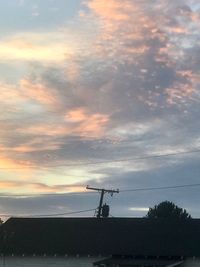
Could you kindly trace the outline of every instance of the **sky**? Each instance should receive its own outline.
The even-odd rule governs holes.
[[[94,209],[98,206],[99,194],[85,189],[87,185],[95,187],[121,190],[120,194],[105,195],[105,202],[111,206],[111,216],[129,216],[138,217],[145,216],[149,208],[162,201],[169,200],[186,209],[194,217],[200,217],[199,203],[200,201],[199,186],[153,190],[122,192],[130,189],[174,186],[200,183],[200,151],[200,123],[199,119],[200,105],[200,3],[196,0],[156,0],[152,1],[140,0],[16,0],[9,1],[0,0],[1,7],[0,12],[0,211],[1,217],[37,215],[60,214],[83,210]],[[94,216],[94,211],[90,211],[72,216]]]

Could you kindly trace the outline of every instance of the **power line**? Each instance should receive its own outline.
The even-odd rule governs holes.
[[[94,211],[97,209],[95,208],[92,209],[82,210],[71,212],[62,213],[50,214],[30,215],[27,217],[46,217],[59,216],[70,215],[83,213],[87,212]]]
[[[54,217],[59,216],[70,215],[83,213],[87,212],[94,211],[97,209],[95,208],[92,209],[82,210],[71,212],[62,213],[46,214],[42,214],[26,215],[21,215],[5,214],[0,214],[1,217],[10,217],[25,218],[40,217]]]
[[[101,161],[92,162],[88,162],[76,164],[57,165],[53,165],[56,166],[73,166],[90,165],[103,164],[110,163],[121,162],[132,161],[136,161],[146,159],[159,158],[172,156],[181,155],[187,154],[198,153],[200,152],[200,148],[199,150],[183,151],[171,153],[165,154],[153,155],[149,156],[135,157],[125,158],[113,160]]]
[[[197,184],[193,184],[177,185],[171,186],[155,187],[142,188],[128,189],[124,190],[120,190],[120,194],[122,191],[122,193],[127,192],[142,191],[145,191],[160,190],[173,189],[180,188],[193,187],[200,186],[200,183],[195,183]]]
[[[200,183],[194,183],[196,184],[191,184],[177,185],[171,186],[155,187],[137,188],[129,189],[119,190],[119,193],[124,193],[142,191],[146,191],[163,190],[172,189],[183,188],[192,187],[196,187],[200,186]],[[92,209],[82,210],[70,212],[63,213],[45,214],[24,215],[20,215],[20,216],[12,214],[0,214],[1,217],[16,217],[23,218],[45,217],[52,217],[69,215],[78,214],[87,212],[94,211],[97,209],[95,208]],[[19,197],[22,196],[27,196],[27,197],[32,196],[34,195],[30,195],[26,194],[28,195],[14,195]],[[48,196],[51,194],[43,194],[43,196]],[[57,196],[61,194],[59,194],[52,194]],[[13,197],[13,195],[9,195],[9,197]],[[5,197],[5,195],[1,196],[0,197]],[[84,192],[82,193],[87,193],[85,192]],[[91,194],[90,192],[89,194]],[[35,196],[37,196],[36,194]]]
[[[9,197],[13,198],[22,197],[28,197],[51,196],[63,196],[70,195],[68,196],[74,195],[81,194],[79,195],[92,194],[97,194],[97,192],[73,192],[71,193],[53,193],[35,194],[18,194],[12,195],[14,194],[9,194],[5,195],[5,194],[0,195],[0,198]],[[140,191],[148,191],[161,190],[174,189],[179,188],[196,187],[200,186],[200,183],[197,183],[193,184],[175,185],[171,186],[155,187],[138,188],[134,188],[130,189],[119,190],[119,193],[133,192]]]
[[[42,166],[36,165],[31,165],[29,166],[25,165],[21,167],[0,167],[1,170],[8,169],[10,170],[15,169],[13,170],[20,169],[24,169],[32,168],[47,169],[57,167],[70,167],[83,166],[94,165],[111,163],[120,162],[135,161],[147,159],[159,158],[166,157],[182,155],[197,153],[200,153],[200,149],[196,149],[196,150],[185,151],[181,151],[172,153],[162,154],[152,155],[137,157],[124,158],[113,160],[86,162],[75,163],[69,164],[58,164]]]

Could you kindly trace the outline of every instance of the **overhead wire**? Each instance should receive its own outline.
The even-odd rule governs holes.
[[[146,159],[160,158],[165,157],[181,155],[188,154],[196,153],[200,153],[200,148],[199,150],[183,151],[171,153],[165,154],[152,155],[146,156],[137,157],[123,158],[114,160],[100,161],[92,162],[88,162],[76,164],[67,164],[63,166],[74,166],[89,165],[103,164],[110,163],[121,162],[132,161],[136,161]],[[56,165],[56,166],[60,166],[58,165]],[[62,166],[64,165],[60,165],[61,166]]]
[[[84,162],[67,164],[58,164],[41,166],[37,165],[26,165],[19,167],[0,167],[1,170],[5,169],[12,169],[16,170],[17,169],[21,169],[36,168],[47,169],[57,167],[72,167],[85,166],[94,165],[111,163],[120,162],[136,161],[141,160],[149,159],[166,157],[182,155],[197,153],[200,153],[200,149],[194,149],[196,150],[182,151],[164,154],[149,155],[138,157],[120,158],[122,159],[108,160],[100,161]]]
[[[128,161],[140,160],[145,159],[158,158],[186,154],[195,153],[199,153],[200,151],[200,150],[196,149],[196,150],[185,151],[181,151],[173,153],[154,155],[140,157],[136,157],[123,159],[104,161],[82,163],[76,164],[71,164],[46,166],[43,168],[50,168],[60,166],[73,166],[90,165],[97,164],[110,163]],[[172,186],[155,187],[141,188],[136,188],[120,190],[121,193],[128,192],[144,191],[163,190],[181,188],[191,187],[195,187],[200,186],[200,183],[197,183],[193,184],[176,185]],[[0,195],[1,198],[6,197],[29,197],[50,196],[60,196],[67,195],[80,194],[87,193],[85,192],[73,192],[71,193],[54,193],[34,194],[14,194],[16,195],[8,194],[4,194]],[[55,214],[37,215],[30,215],[33,216],[60,216],[76,214],[84,212],[96,210],[94,209],[90,210],[88,210],[78,211],[66,213]],[[13,215],[5,214],[0,214],[0,216],[9,217]],[[10,168],[0,168],[1,169],[12,169]],[[28,168],[34,166],[25,166]],[[89,194],[92,194],[92,192],[87,192]],[[16,168],[11,168],[14,169],[18,169]]]
[[[87,212],[94,211],[97,209],[95,208],[91,209],[81,210],[75,211],[62,213],[44,214],[23,215],[5,214],[0,214],[1,217],[14,217],[25,218],[44,217],[48,217],[65,216],[70,215],[83,213]],[[196,187],[200,186],[200,183],[194,183],[196,184],[191,184],[177,185],[171,186],[153,187],[139,188],[135,188],[129,189],[119,190],[119,193],[124,193],[142,191],[146,191],[163,190],[172,189],[183,188],[192,187]],[[43,194],[43,196],[46,195],[48,196],[50,194]],[[61,194],[53,194],[57,196]],[[19,197],[23,195],[15,195]],[[82,193],[86,193],[86,192],[82,192]],[[88,193],[90,194],[92,193],[87,192]],[[2,194],[1,197],[3,197]],[[29,196],[27,195],[26,195],[27,197]],[[24,194],[23,196],[25,196]],[[4,196],[5,198],[5,195]],[[11,198],[11,195],[10,196]]]
[[[62,193],[48,193],[30,194],[0,194],[0,198],[8,198],[27,197],[36,197],[55,196],[59,197],[60,196],[64,196],[79,195],[83,195],[87,194],[90,195],[94,194],[98,194],[98,192],[92,192],[82,191],[84,192],[80,192]],[[200,185],[200,183],[195,183],[193,184],[189,184],[177,185],[167,186],[153,187],[135,188],[125,189],[119,190],[119,194],[120,193],[143,191],[147,191],[162,190],[173,189],[182,188],[195,187],[199,187]]]
[[[181,188],[194,187],[200,186],[200,183],[197,183],[193,184],[188,184],[180,185],[168,186],[154,187],[140,188],[128,189],[118,191],[121,193],[128,192],[144,191],[162,190],[171,189]]]
[[[70,215],[83,213],[87,212],[94,211],[97,209],[95,208],[92,209],[82,210],[71,212],[60,213],[46,214],[40,214],[26,215],[22,215],[6,214],[0,214],[1,217],[11,217],[24,218],[45,217],[54,217],[59,216]]]

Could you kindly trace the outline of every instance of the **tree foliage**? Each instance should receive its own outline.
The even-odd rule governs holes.
[[[164,201],[159,204],[154,206],[153,208],[149,208],[149,210],[146,216],[147,218],[151,218],[155,219],[158,218],[173,219],[177,219],[186,220],[191,218],[191,215],[187,213],[187,211],[186,210],[179,207],[172,202],[168,201]]]

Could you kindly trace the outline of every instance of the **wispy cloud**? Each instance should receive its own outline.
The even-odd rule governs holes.
[[[80,192],[84,192],[85,190],[85,188],[81,185],[76,184],[72,185],[67,184],[49,185],[44,183],[38,182],[28,182],[16,180],[2,180],[0,181],[0,185],[1,193],[3,189],[3,194],[4,192],[15,191],[17,195],[18,194],[23,193],[24,189],[25,189],[28,194],[33,193],[31,194],[44,193],[42,194],[49,193],[65,193]]]
[[[198,31],[199,19],[196,11],[192,10],[192,2],[182,2],[172,3],[168,1],[162,2],[156,2],[150,5],[145,1],[132,1],[126,0],[122,2],[117,0],[107,2],[103,0],[91,0],[86,4],[90,11],[89,16],[93,15],[92,19],[96,19],[99,24],[99,38],[96,43],[97,55],[110,59],[113,65],[117,68],[122,64],[127,68],[131,65],[141,70],[140,76],[137,75],[137,82],[141,88],[144,86],[143,80],[147,81],[148,93],[143,92],[138,93],[145,96],[146,103],[155,108],[158,101],[158,95],[164,97],[170,95],[166,99],[166,104],[175,104],[188,96],[190,99],[197,89],[198,83],[194,83],[194,79],[185,75],[183,80],[181,72],[185,70],[186,60],[191,55],[187,52],[189,47],[194,49],[199,46],[194,43],[198,36]],[[161,85],[158,77],[159,73],[157,67],[167,71],[174,72],[171,82],[174,89],[165,88]],[[193,70],[193,76],[198,76],[197,72]],[[134,69],[131,75],[133,77]],[[144,98],[140,96],[141,101]],[[153,80],[156,83],[152,84]]]
[[[29,80],[22,80],[20,83],[21,96],[26,98],[28,102],[29,101],[34,101],[44,107],[48,107],[47,108],[56,110],[60,105],[58,93],[53,89],[50,90],[48,87],[43,84],[38,83],[34,83]]]
[[[76,47],[71,44],[67,39],[67,32],[64,33],[60,31],[54,32],[40,32],[42,33],[34,32],[24,32],[12,35],[7,37],[0,40],[0,55],[1,59],[0,62],[17,61],[22,61],[29,62],[34,61],[43,63],[58,63],[68,59],[75,54]]]

